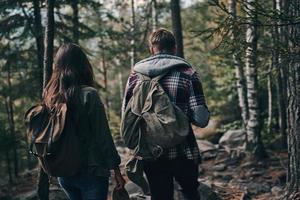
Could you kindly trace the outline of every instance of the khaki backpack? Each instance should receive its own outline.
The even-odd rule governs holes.
[[[82,161],[80,141],[76,131],[76,125],[69,114],[66,103],[61,103],[56,109],[51,111],[44,105],[38,105],[34,106],[27,111],[25,115],[25,122],[27,126],[27,135],[30,141],[30,153],[37,156],[43,169],[49,176],[58,177],[65,177],[75,175],[81,169],[83,160]]]
[[[138,73],[140,82],[133,90],[133,94],[123,114],[121,124],[121,134],[128,148],[134,150],[134,154],[144,159],[156,159],[162,154],[164,149],[173,147],[182,142],[188,134],[190,125],[187,116],[182,111],[182,110],[172,103],[169,97],[159,83],[159,80],[164,77],[166,73],[160,75],[153,78]]]

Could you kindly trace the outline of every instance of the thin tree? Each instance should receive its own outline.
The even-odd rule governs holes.
[[[50,78],[52,73],[53,53],[54,30],[54,4],[55,0],[46,0],[47,10],[47,16],[45,34],[44,44],[45,44],[44,58],[44,62],[43,81],[43,89],[46,86]]]
[[[248,20],[246,34],[246,42],[247,44],[245,60],[246,69],[247,93],[247,97],[249,114],[249,118],[246,129],[247,133],[247,144],[246,146],[247,150],[251,152],[254,156],[258,158],[263,157],[266,155],[264,147],[262,142],[261,135],[261,126],[260,113],[258,99],[258,89],[257,66],[257,15],[255,10],[256,6],[256,0],[247,0],[247,8],[245,8],[247,11],[247,16]]]
[[[244,70],[240,57],[240,56],[236,47],[234,47],[232,57],[235,70],[235,74],[237,90],[239,102],[239,106],[241,111],[241,115],[243,122],[245,129],[246,127],[249,113],[248,112],[247,96],[246,83],[245,77]],[[232,33],[231,38],[232,43],[235,43],[239,34],[237,29],[235,25],[237,19],[236,8],[236,0],[230,0],[228,1],[229,9],[228,9],[232,23],[231,29]]]
[[[173,33],[174,33],[177,45],[177,51],[176,55],[180,57],[184,58],[183,40],[182,27],[181,21],[180,4],[180,0],[171,0],[171,9],[172,21]]]
[[[13,180],[12,176],[11,161],[10,156],[10,152],[11,151],[7,150],[5,152],[5,157],[7,165],[7,171],[9,179],[9,183],[12,184]]]
[[[278,118],[279,128],[282,140],[282,147],[285,148],[287,147],[287,135],[286,131],[287,127],[287,115],[286,111],[287,103],[287,80],[286,76],[287,72],[284,66],[285,64],[283,61],[284,53],[278,46],[284,47],[281,49],[288,49],[287,45],[288,43],[286,38],[288,34],[286,30],[286,27],[282,26],[281,27],[277,25],[283,22],[281,20],[277,20],[277,24],[275,24],[273,34],[273,43],[275,44],[273,50],[273,65],[276,70],[277,77],[276,86],[277,96],[278,114]],[[285,4],[283,0],[273,0],[273,8],[276,14],[279,16],[281,12],[284,12],[284,4]]]
[[[135,39],[136,33],[136,24],[135,9],[135,5],[134,0],[131,0],[131,53],[130,51],[131,59],[131,67],[133,67],[136,61],[136,46],[135,42],[136,43]]]
[[[41,73],[38,74],[40,74],[39,79],[41,84],[40,89],[41,87],[41,92],[39,93],[42,93],[43,73],[42,74],[43,68],[43,59],[44,51],[43,36],[43,32],[41,20],[41,13],[40,4],[40,0],[33,0],[34,14],[34,35],[36,43],[38,60],[38,66]]]
[[[271,63],[268,68],[267,77],[267,83],[268,99],[268,112],[267,129],[268,133],[271,133],[272,131],[273,112],[273,98],[272,81],[272,74],[273,64],[275,63]]]
[[[72,26],[73,32],[73,42],[77,44],[78,44],[79,40],[79,25],[78,8],[78,0],[71,0],[71,5],[73,13],[72,18],[73,28]]]
[[[152,26],[152,31],[156,30],[158,25],[158,21],[157,10],[157,2],[156,0],[152,0],[151,3],[151,10]]]
[[[46,25],[44,41],[45,48],[44,55],[44,61],[43,80],[43,88],[45,88],[51,76],[52,72],[53,55],[54,29],[54,6],[55,0],[46,0],[47,11],[46,20]],[[42,168],[40,168],[40,171],[38,183],[38,195],[41,200],[48,200],[49,198],[49,178]]]
[[[101,49],[101,72],[103,76],[103,89],[105,93],[105,104],[107,112],[107,118],[110,119],[109,106],[109,98],[108,81],[108,63],[106,62],[105,45],[105,44],[103,36],[102,37],[101,35],[100,40],[101,45],[99,45]]]
[[[8,121],[10,134],[13,139],[14,143],[17,141],[15,129],[14,113],[14,109],[13,102],[11,94],[10,94],[13,89],[12,90],[11,73],[11,68],[10,64],[7,64],[7,81],[9,94],[7,96],[5,101],[5,105],[7,114]],[[18,177],[19,173],[19,166],[18,153],[17,148],[14,148],[13,151],[13,155],[14,173],[15,177]]]

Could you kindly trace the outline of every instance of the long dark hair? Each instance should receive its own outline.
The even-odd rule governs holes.
[[[61,46],[58,50],[54,59],[53,68],[53,72],[50,80],[44,90],[43,95],[43,102],[47,108],[52,109],[56,107],[60,103],[67,103],[67,105],[70,109],[75,108],[79,100],[80,89],[81,85],[93,86],[94,82],[94,76],[92,67],[86,55],[81,48],[77,45],[70,43]]]

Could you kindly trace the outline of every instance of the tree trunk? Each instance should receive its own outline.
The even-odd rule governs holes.
[[[18,158],[17,145],[16,146],[17,139],[15,133],[15,128],[14,115],[13,102],[12,98],[10,94],[7,95],[5,103],[6,107],[7,115],[9,126],[10,134],[12,135],[15,146],[13,149],[13,157],[14,169],[14,173],[15,177],[18,177],[19,173],[19,162]],[[8,65],[7,76],[8,90],[9,92],[12,91],[11,80],[11,72],[10,65]]]
[[[289,157],[288,174],[287,178],[288,184],[287,183],[288,193],[289,199],[297,199],[294,198],[297,194],[300,195],[300,136],[300,107],[299,109],[300,101],[300,64],[299,60],[291,63],[289,67],[288,91],[288,122],[289,120],[288,127],[288,149]]]
[[[267,82],[268,96],[268,114],[267,129],[268,133],[272,133],[272,128],[273,122],[272,124],[273,118],[273,99],[272,82],[272,64],[269,65],[269,66],[267,78]]]
[[[264,147],[261,138],[261,132],[260,113],[258,99],[258,90],[257,67],[257,26],[256,28],[257,18],[255,8],[256,0],[247,0],[248,11],[247,14],[248,22],[246,34],[246,41],[247,45],[246,52],[246,70],[247,92],[248,107],[249,113],[249,118],[246,129],[247,131],[247,144],[246,146],[247,150],[251,152],[256,158],[260,158],[266,155]]]
[[[106,111],[108,120],[110,119],[109,108],[110,110],[109,105],[109,95],[108,84],[108,80],[107,65],[105,55],[104,48],[102,48],[102,70],[104,82],[104,86],[103,87],[105,94],[105,101]],[[103,40],[102,42],[102,46],[104,44]]]
[[[5,153],[6,160],[7,166],[7,171],[9,178],[9,183],[12,184],[13,180],[12,176],[11,163],[10,156],[10,152],[8,149]]]
[[[55,0],[46,0],[47,12],[47,16],[46,14],[47,19],[45,33],[45,37],[44,44],[45,46],[44,57],[43,84],[43,88],[45,88],[52,74],[53,54],[54,31],[54,6]],[[48,175],[44,172],[42,168],[40,166],[40,171],[37,189],[38,191],[38,195],[39,199],[44,200],[49,200],[49,179]]]
[[[171,5],[172,23],[173,31],[175,36],[177,47],[177,51],[176,55],[180,57],[184,58],[183,41],[182,27],[181,22],[180,5],[180,0],[171,0]]]
[[[242,65],[242,63],[240,59],[240,56],[237,50],[236,51],[234,47],[233,54],[233,61],[235,69],[235,74],[237,90],[239,102],[239,106],[241,111],[241,116],[244,124],[244,128],[246,128],[249,112],[248,114],[247,95],[246,82],[245,78],[244,69]],[[239,33],[238,33],[236,28],[234,24],[235,24],[236,20],[236,0],[230,0],[228,1],[229,7],[229,12],[231,16],[230,15],[233,24],[231,28],[232,32],[232,34],[231,39],[233,43],[235,42],[237,38]]]
[[[274,66],[276,70],[277,74],[277,81],[276,86],[277,94],[278,116],[278,120],[280,132],[282,140],[282,146],[285,150],[287,147],[287,135],[286,131],[287,127],[287,115],[286,111],[287,103],[286,98],[287,100],[287,79],[286,74],[287,72],[284,66],[283,59],[283,51],[280,51],[279,46],[283,47],[283,49],[287,49],[287,43],[285,27],[280,27],[276,25],[275,24],[273,37],[273,41],[275,44],[275,46],[273,50],[273,58]],[[278,14],[283,11],[283,4],[282,0],[273,0],[273,8]],[[282,23],[280,22],[282,21],[278,20],[277,24]]]
[[[43,60],[44,50],[43,37],[43,33],[41,19],[40,4],[40,0],[33,0],[34,12],[34,33],[33,33],[35,37],[37,49],[38,62],[39,72],[39,81],[41,85],[40,86],[40,94],[42,94],[43,80],[43,72],[42,74],[43,68]]]
[[[73,12],[72,21],[73,25],[72,29],[73,27],[73,42],[77,44],[78,44],[79,40],[79,25],[78,8],[78,0],[71,0],[71,5]]]
[[[122,105],[122,101],[124,96],[124,91],[123,80],[123,76],[121,72],[118,72],[119,86],[120,101],[120,105]],[[121,115],[121,112],[120,113]]]
[[[136,49],[135,45],[136,47],[135,40],[136,30],[135,13],[135,5],[134,0],[131,0],[131,53],[130,51],[131,57],[131,67],[133,67],[136,61]]]
[[[287,199],[298,199],[300,196],[300,107],[300,60],[300,25],[289,25],[289,58],[291,59],[287,69],[288,75],[287,89],[288,101],[288,109],[287,111],[288,115],[288,148],[289,160],[287,180]],[[300,15],[300,1],[291,1],[289,7],[289,13],[290,17],[294,20],[299,19]]]
[[[47,9],[47,16],[45,34],[45,38],[44,43],[45,47],[44,56],[44,60],[43,87],[44,89],[51,77],[52,71],[53,55],[53,51],[54,31],[54,6],[55,0],[48,0],[46,1]]]
[[[158,20],[157,11],[157,4],[156,0],[152,0],[151,3],[151,14],[152,18],[151,16],[152,20],[152,31],[153,31],[157,29]]]

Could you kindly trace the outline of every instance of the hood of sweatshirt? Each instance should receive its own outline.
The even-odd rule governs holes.
[[[140,61],[136,63],[133,69],[134,71],[142,74],[148,76],[157,76],[171,69],[175,68],[179,66],[186,67],[191,67],[191,65],[184,59],[180,57],[167,54],[159,54],[155,55]]]

